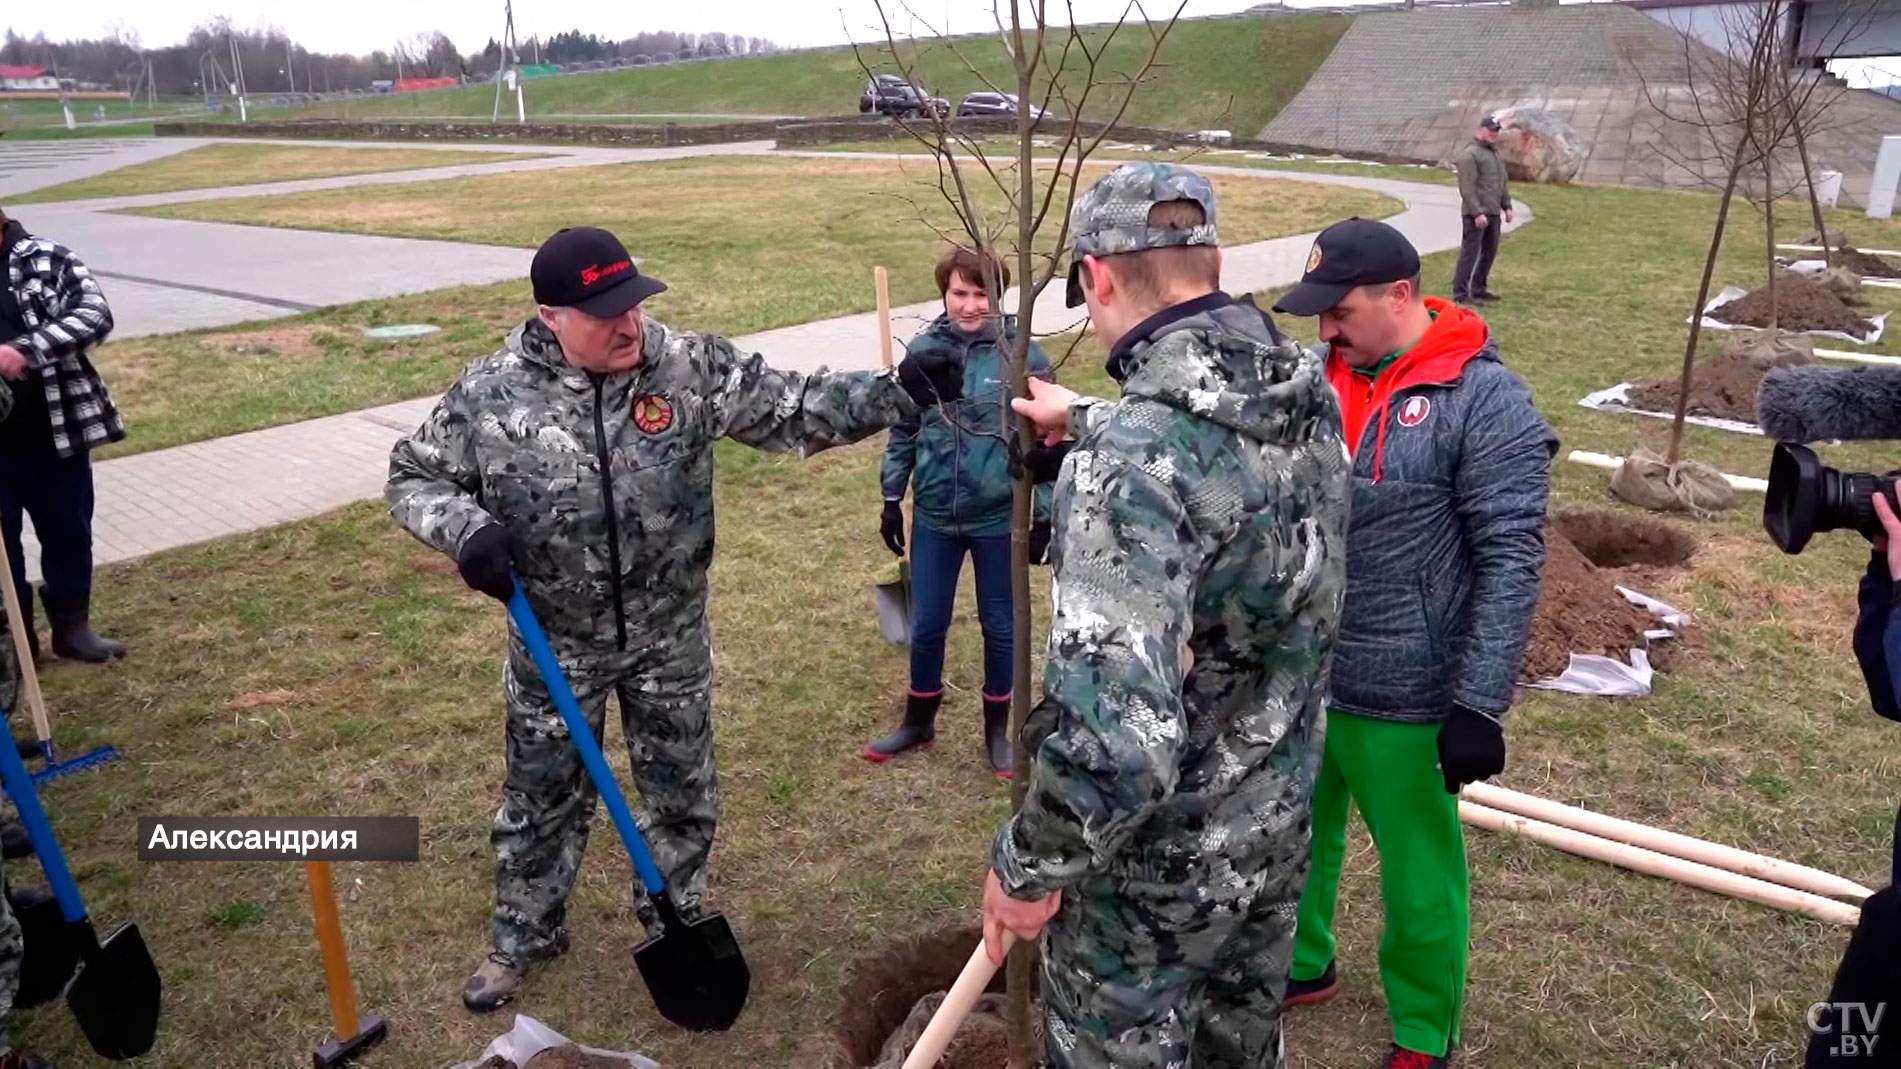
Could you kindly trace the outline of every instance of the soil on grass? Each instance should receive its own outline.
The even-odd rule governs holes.
[[[1897,266],[1881,257],[1849,247],[1845,247],[1835,251],[1834,261],[1836,266],[1845,268],[1865,278],[1884,278],[1888,279],[1901,278],[1901,266]]]
[[[1756,422],[1756,398],[1763,377],[1774,367],[1809,363],[1814,344],[1807,339],[1778,334],[1738,335],[1717,356],[1704,360],[1693,369],[1687,414],[1750,423]],[[1673,378],[1641,380],[1630,387],[1625,399],[1632,409],[1653,412],[1674,412],[1681,380]]]
[[[1657,623],[1647,611],[1627,601],[1616,589],[1616,578],[1592,563],[1590,557],[1566,536],[1565,529],[1597,526],[1605,529],[1587,540],[1604,559],[1644,563],[1652,548],[1660,552],[1674,540],[1613,513],[1568,514],[1553,521],[1546,534],[1547,554],[1538,604],[1520,673],[1521,680],[1532,682],[1561,675],[1569,665],[1571,653],[1596,654],[1624,660],[1630,650],[1648,646],[1643,634]]]
[[[528,1061],[522,1069],[628,1069],[630,1063],[624,1058],[588,1054],[575,1045],[569,1044],[543,1050]]]
[[[980,928],[958,923],[924,929],[862,954],[849,970],[834,1017],[833,1048],[825,1059],[827,1066],[848,1069],[900,1064],[942,996],[951,987],[981,940]],[[960,1029],[938,1065],[952,1069],[1005,1069],[1007,1049],[998,999],[1004,988],[1004,973],[999,970],[979,1008]]]
[[[1793,332],[1834,331],[1861,337],[1873,332],[1874,326],[1816,282],[1785,271],[1778,280],[1776,290],[1777,323],[1780,329]],[[1764,285],[1708,313],[1713,318],[1724,323],[1762,328],[1769,326],[1770,303],[1768,286]]]

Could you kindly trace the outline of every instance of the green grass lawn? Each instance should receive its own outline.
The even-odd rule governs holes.
[[[9,199],[15,203],[62,201],[267,183],[303,179],[539,158],[541,154],[438,149],[336,147],[316,145],[248,144],[222,143],[205,145],[167,157],[110,171],[96,176],[40,189]]]
[[[870,160],[803,160],[765,157],[673,161],[350,189],[329,193],[223,200],[161,210],[182,217],[533,245],[560,227],[586,220],[621,233],[648,270],[673,287],[652,303],[657,317],[679,326],[736,335],[873,308],[870,265],[890,266],[894,299],[901,304],[935,297],[931,273],[941,242],[915,220],[911,200],[934,212],[917,167]],[[104,346],[96,357],[133,434],[107,456],[145,450],[432,393],[442,387],[465,361],[495,350],[505,332],[533,309],[525,280],[338,307],[263,325],[133,339]],[[1244,241],[1307,231],[1347,214],[1385,215],[1399,208],[1389,197],[1298,182],[1262,182],[1236,178],[1217,185],[1240,213],[1226,231]],[[439,324],[441,334],[385,343],[361,337],[363,327],[417,321]]]
[[[414,814],[423,822],[421,864],[339,866],[343,916],[364,1006],[391,1018],[391,1040],[362,1063],[390,1069],[470,1059],[508,1020],[466,1016],[455,992],[484,950],[493,874],[486,836],[502,765],[499,608],[462,590],[450,563],[398,533],[375,505],[101,570],[96,601],[101,628],[132,643],[132,659],[104,670],[53,663],[46,681],[62,746],[119,745],[127,760],[50,785],[48,801],[100,922],[137,918],[165,971],[168,1003],[155,1065],[218,1068],[296,1063],[328,1026],[303,877],[296,864],[147,865],[133,861],[135,817],[177,814]],[[1007,804],[978,747],[979,642],[967,582],[953,635],[941,743],[927,755],[876,768],[855,757],[861,742],[888,726],[905,680],[904,654],[878,637],[868,588],[891,564],[876,536],[877,442],[802,461],[719,447],[721,548],[713,579],[723,817],[713,868],[713,901],[735,921],[754,972],[754,1003],[731,1034],[687,1037],[657,1021],[632,970],[628,867],[603,820],[571,906],[575,952],[535,977],[519,1007],[589,1044],[634,1048],[680,1069],[808,1065],[848,961],[927,921],[974,917],[986,842]],[[1835,871],[1873,885],[1885,879],[1897,728],[1872,716],[1848,647],[1854,585],[1867,551],[1853,535],[1824,535],[1800,558],[1775,551],[1746,496],[1739,510],[1707,521],[1674,520],[1701,542],[1692,570],[1644,573],[1630,582],[1693,613],[1694,629],[1652,697],[1606,701],[1528,692],[1510,722],[1508,786]],[[1467,1066],[1764,1066],[1799,1062],[1806,1007],[1824,996],[1847,931],[1474,831],[1475,928],[1464,1040]],[[1539,220],[1507,239],[1494,282],[1508,299],[1484,313],[1566,447],[1615,453],[1662,438],[1664,424],[1577,408],[1588,389],[1673,369],[1714,204],[1709,196],[1604,188],[1525,189]],[[1349,851],[1339,920],[1346,994],[1289,1019],[1294,1065],[1354,1069],[1375,1059],[1388,1035],[1374,961],[1380,928],[1374,855],[1358,832]],[[198,393],[210,362],[236,380],[338,359],[330,349],[237,353],[241,330],[177,338],[142,389]],[[463,355],[485,350],[526,298],[498,287],[409,299],[462,310],[455,335],[416,355],[414,376],[440,384]],[[1692,428],[1692,453],[1732,471],[1762,475],[1769,449],[1761,439]],[[19,1041],[67,1062],[84,1048],[68,1014],[55,1006],[18,1015]],[[286,322],[346,337],[365,317],[413,318],[431,307],[390,301]],[[1558,463],[1557,503],[1612,508],[1603,473]],[[1721,279],[1758,278],[1754,224],[1742,216]],[[1098,346],[1087,342],[1061,371],[1078,388],[1108,393]],[[1831,461],[1879,471],[1895,466],[1892,451],[1867,444],[1826,450]],[[868,224],[789,214],[820,245]],[[1896,224],[1849,224],[1856,239],[1893,248]],[[901,238],[841,251],[855,274]],[[1450,253],[1426,258],[1427,288],[1444,291]],[[744,232],[754,212],[732,212],[717,230]],[[509,232],[505,209],[474,225]],[[772,269],[814,270],[790,256]]]
[[[1337,14],[1189,19],[1175,27],[1162,54],[1162,66],[1141,92],[1127,117],[1129,122],[1195,130],[1215,123],[1249,135],[1264,127],[1327,57],[1352,18]],[[852,113],[866,76],[859,60],[849,47],[725,61],[660,66],[526,81],[529,114],[603,114],[644,112],[751,113],[830,115]],[[993,33],[923,42],[914,55],[905,44],[904,62],[933,93],[955,103],[966,94],[988,88],[972,67],[996,82],[1010,69],[1000,41]],[[495,93],[490,85],[258,113],[263,116],[299,118],[437,116],[489,116]],[[1142,23],[1127,26],[1104,53],[1101,69],[1108,79],[1135,74],[1150,35]],[[882,72],[892,68],[881,39],[864,43],[864,62]],[[1092,27],[1089,40],[1099,44],[1107,28]]]
[[[142,118],[146,117],[165,118],[202,110],[202,100],[195,97],[161,98],[156,107],[148,107],[142,95],[137,101],[130,101],[120,96],[112,99],[72,99],[70,105],[76,121],[83,124],[97,118],[95,108],[104,107],[107,119]],[[0,129],[11,127],[64,126],[64,117],[61,101],[56,97],[0,98]]]

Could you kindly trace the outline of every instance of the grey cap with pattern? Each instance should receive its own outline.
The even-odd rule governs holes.
[[[1168,163],[1125,163],[1094,184],[1075,201],[1070,214],[1072,241],[1067,297],[1068,307],[1080,306],[1084,301],[1080,278],[1080,262],[1085,255],[1105,256],[1171,246],[1218,245],[1214,192],[1206,179],[1191,170]],[[1188,199],[1202,206],[1206,222],[1190,228],[1148,226],[1149,212],[1156,204]]]

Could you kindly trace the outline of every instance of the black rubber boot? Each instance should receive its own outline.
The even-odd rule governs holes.
[[[56,599],[42,592],[41,599],[45,606],[49,622],[52,652],[60,658],[91,663],[101,663],[126,656],[126,647],[121,643],[94,634],[89,621],[89,596]]]
[[[11,818],[0,818],[0,856],[8,860],[15,860],[31,856],[36,852],[32,840],[23,823]]]
[[[867,744],[862,753],[865,760],[880,763],[913,749],[929,746],[935,740],[935,721],[942,699],[942,692],[927,696],[908,694],[902,723],[890,733]]]
[[[983,700],[984,740],[987,753],[993,773],[1000,778],[1012,779],[1014,770],[1014,757],[1009,737],[1010,698],[995,699],[985,696]]]

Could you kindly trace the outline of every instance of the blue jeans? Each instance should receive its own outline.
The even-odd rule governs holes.
[[[984,696],[1003,699],[1011,694],[1013,679],[1013,604],[1010,570],[1010,534],[978,536],[945,534],[920,523],[914,523],[910,548],[912,580],[911,690],[914,694],[931,695],[941,692],[946,643],[964,554],[969,552],[974,565],[979,617],[984,639]]]

